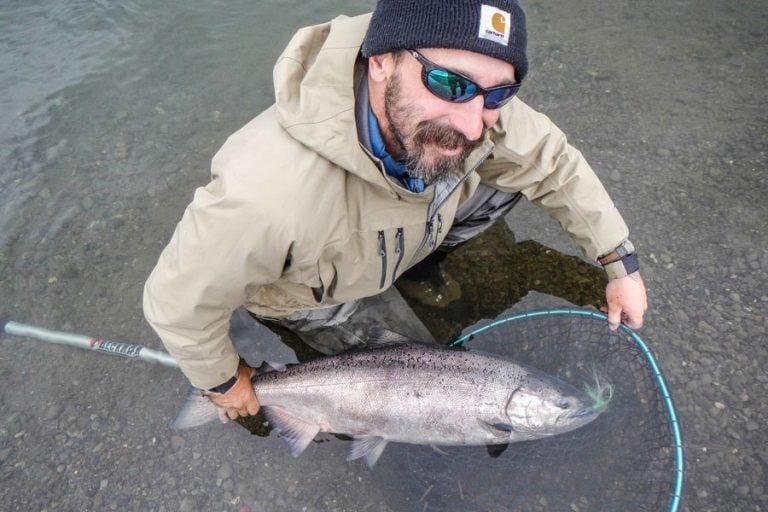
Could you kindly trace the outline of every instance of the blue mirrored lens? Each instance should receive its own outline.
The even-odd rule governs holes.
[[[513,87],[503,87],[505,88],[493,89],[487,92],[484,101],[486,108],[493,109],[501,106],[515,94],[517,89]]]
[[[433,69],[427,75],[427,82],[430,89],[433,93],[442,98],[449,101],[465,101],[477,94],[477,86],[470,81],[460,76],[445,70]]]

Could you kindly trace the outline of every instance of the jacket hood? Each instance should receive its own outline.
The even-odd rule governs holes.
[[[370,14],[351,18],[342,16],[323,24],[300,29],[294,36],[276,63],[273,74],[277,111],[280,124],[292,137],[326,159],[367,181],[391,188],[376,162],[359,144],[355,113],[355,64],[358,59],[361,45],[370,19]]]

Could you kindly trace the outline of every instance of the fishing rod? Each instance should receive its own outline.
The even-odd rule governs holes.
[[[141,345],[110,341],[105,339],[43,328],[13,321],[0,319],[0,331],[12,336],[30,338],[50,343],[66,345],[89,350],[93,350],[132,359],[140,359],[144,361],[161,364],[170,367],[179,368],[178,363],[166,352],[150,349]]]

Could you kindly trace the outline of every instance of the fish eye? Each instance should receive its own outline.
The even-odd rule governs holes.
[[[555,404],[558,408],[566,410],[570,408],[571,404],[569,400],[565,399],[560,399],[555,402]]]

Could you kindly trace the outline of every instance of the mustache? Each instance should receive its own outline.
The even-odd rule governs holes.
[[[470,140],[460,132],[447,126],[429,121],[422,121],[417,126],[412,136],[412,140],[418,145],[422,145],[430,144],[450,149],[463,148],[463,153],[468,153],[482,144],[483,136],[475,140]]]

